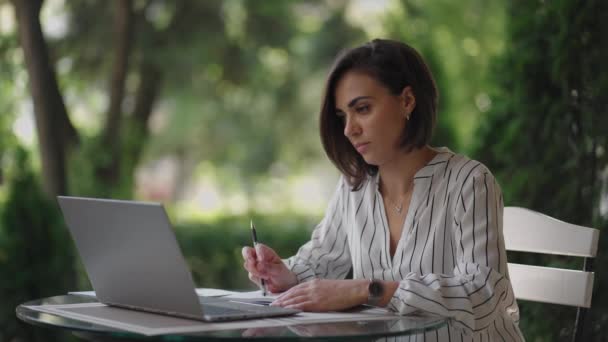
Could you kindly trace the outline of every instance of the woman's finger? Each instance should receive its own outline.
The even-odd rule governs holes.
[[[283,300],[277,300],[273,301],[272,305],[280,306],[284,307],[290,305],[295,305],[299,303],[306,302],[310,302],[311,300],[308,295],[309,294],[301,294],[287,298]]]
[[[258,260],[262,262],[264,261],[269,262],[271,262],[275,260],[280,259],[275,251],[271,248],[263,244],[259,243],[255,245],[255,249],[257,256]]]
[[[256,276],[251,273],[248,273],[248,276],[251,281],[258,285],[260,285],[261,282],[259,277]]]
[[[276,300],[282,301],[283,300],[297,296],[298,296],[304,293],[304,295],[307,291],[303,290],[305,289],[305,283],[301,284],[298,284],[276,298]]]
[[[271,292],[272,293],[278,293],[282,291],[284,289],[271,282],[266,282],[267,290]]]
[[[257,262],[255,261],[256,260],[246,259],[244,263],[248,266],[247,267],[254,269],[257,269]]]
[[[250,272],[255,271],[257,271],[255,266],[256,265],[252,263],[246,260],[246,261],[243,262],[243,266],[246,270]]]
[[[284,306],[284,308],[295,309],[303,311],[316,311],[315,308],[315,303],[310,301],[306,301],[295,304],[289,305]]]
[[[255,249],[251,247],[246,246],[242,248],[242,255],[245,260],[256,260],[257,257]]]
[[[267,274],[271,277],[279,277],[283,275],[287,272],[289,272],[289,271],[282,263],[260,263],[258,270],[259,270]]]
[[[264,278],[265,276],[264,274],[258,271],[256,267],[246,262],[244,263],[244,267],[249,273],[254,275],[259,278]]]

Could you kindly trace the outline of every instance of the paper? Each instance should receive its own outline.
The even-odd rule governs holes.
[[[259,299],[264,298],[273,299],[277,298],[280,294],[278,294],[268,293],[264,296],[261,290],[256,290],[258,291],[242,292],[232,292],[225,297],[230,298],[240,298]]]
[[[233,294],[238,294],[239,292],[225,290],[221,289],[207,288],[196,288],[195,291],[199,297],[218,297],[225,296]],[[96,295],[94,291],[75,291],[73,292],[68,292],[68,294],[75,295],[79,295],[91,297],[96,298]],[[261,292],[257,291],[261,294],[258,296],[262,297]],[[248,291],[243,293],[249,293]]]
[[[144,312],[112,307],[99,303],[82,303],[78,304],[27,306],[27,308],[38,311],[96,324],[116,329],[147,335],[153,335],[200,332],[226,330],[284,326],[302,324],[337,322],[381,320],[390,320],[398,317],[387,310],[380,308],[364,307],[348,312],[311,313],[305,312],[292,316],[280,318],[272,318],[215,323],[209,323]],[[241,293],[251,299],[255,299],[252,293]]]

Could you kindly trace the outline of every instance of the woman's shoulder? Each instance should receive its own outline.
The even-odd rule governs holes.
[[[488,167],[480,161],[469,157],[463,154],[454,152],[445,147],[437,149],[439,153],[434,159],[439,159],[435,162],[437,167],[434,170],[434,174],[445,177],[448,177],[457,182],[464,182],[471,177],[477,177],[484,174],[488,177],[494,178],[492,173]]]

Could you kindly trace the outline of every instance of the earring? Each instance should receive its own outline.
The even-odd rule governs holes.
[[[406,121],[409,121],[411,113],[407,113],[406,116]]]

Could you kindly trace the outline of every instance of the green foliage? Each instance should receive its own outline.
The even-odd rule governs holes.
[[[505,19],[503,1],[462,1],[440,0],[429,1],[409,0],[400,0],[383,18],[384,29],[389,37],[407,42],[420,51],[430,67],[436,79],[439,90],[438,124],[433,143],[438,146],[447,146],[455,151],[468,152],[476,141],[475,130],[485,112],[491,108],[492,104],[488,96],[494,81],[490,76],[490,67],[492,59],[501,54],[504,41],[504,25]]]
[[[156,110],[158,118],[150,140],[141,142],[145,152],[143,162],[168,155],[180,155],[187,160],[193,160],[185,174],[192,173],[198,161],[209,161],[218,169],[230,169],[233,176],[221,180],[229,185],[246,189],[254,181],[267,175],[271,167],[279,161],[293,171],[320,157],[316,117],[324,71],[340,49],[365,40],[363,31],[347,22],[345,15],[345,3],[336,7],[325,2],[265,1],[261,4],[240,0],[222,1],[174,2],[152,0],[137,2],[134,7],[134,29],[129,64],[134,67],[144,61],[160,69],[160,109]],[[114,24],[114,8],[103,1],[75,0],[65,4],[68,22],[66,35],[49,41],[54,58],[58,61],[58,74],[69,111],[84,104],[88,112],[97,113],[87,127],[79,128],[89,137],[94,137],[102,126],[104,107],[91,94],[105,93],[111,74],[114,55],[112,30],[106,29]],[[74,193],[106,195],[110,193],[128,194],[129,177],[133,178],[133,169],[125,168],[115,189],[93,184],[95,175],[90,173],[69,190]],[[75,157],[76,165],[68,166],[79,175],[85,169],[96,170],[96,166],[85,165],[88,161],[102,163],[111,157],[104,146],[91,141],[83,145],[84,150]],[[128,69],[124,110],[129,112],[141,75],[138,67]],[[116,139],[122,143],[143,138],[136,131],[124,129]],[[319,22],[315,29],[305,26],[310,20]],[[127,160],[123,165],[137,166],[139,160]],[[129,148],[122,148],[121,153],[128,154]],[[301,11],[310,13],[302,16]]]
[[[5,171],[8,167],[9,161],[9,157],[7,151],[16,145],[16,141],[15,137],[12,133],[11,126],[15,116],[14,112],[16,99],[15,96],[16,89],[14,80],[17,67],[13,60],[13,53],[17,47],[16,37],[13,35],[0,35],[0,56],[5,56],[0,59],[0,70],[2,70],[2,77],[0,77],[0,186],[4,181],[5,176]]]
[[[14,310],[16,306],[26,301],[60,294],[73,286],[73,271],[72,264],[73,254],[67,233],[57,207],[45,197],[29,162],[27,152],[20,148],[14,151],[14,165],[10,173],[6,199],[0,212],[0,273],[2,277],[0,284],[0,301],[3,305],[0,309],[0,318],[3,328],[0,332],[0,340],[11,340],[16,336],[32,341],[37,338],[32,331],[27,331],[18,325]],[[52,340],[53,336],[46,336],[43,340]]]
[[[112,187],[103,184],[102,178],[97,173],[99,169],[107,165],[111,162],[111,158],[110,153],[104,145],[99,137],[90,137],[82,136],[79,149],[72,151],[68,165],[68,176],[70,194],[76,196],[108,198],[123,199],[129,199],[133,198],[134,180],[134,176],[133,172],[134,168],[132,160],[128,160],[128,154],[121,155],[121,166],[118,172],[118,179]],[[132,146],[135,134],[125,137],[125,149]]]
[[[592,308],[593,321],[593,334],[598,341],[608,333],[606,326],[608,321],[605,276],[606,270],[603,253],[608,247],[606,236],[607,221],[600,214],[600,204],[608,161],[606,154],[608,147],[608,113],[608,75],[598,71],[603,69],[608,51],[606,41],[608,6],[607,1],[584,1],[568,0],[543,2],[511,1],[508,6],[510,18],[506,53],[497,62],[496,74],[498,87],[493,97],[496,102],[479,133],[476,157],[488,164],[502,184],[506,205],[516,205],[530,208],[572,223],[603,229],[599,249],[599,257],[596,263],[598,275]],[[547,341],[568,340],[574,321],[574,311],[568,308],[522,303],[522,329],[529,340]],[[526,255],[525,262],[541,260],[548,260]]]
[[[243,3],[244,7],[237,11],[237,1],[227,2],[225,10],[229,13],[243,11],[245,30],[231,33],[236,28],[226,29],[224,41],[206,41],[190,43],[198,48],[198,58],[181,74],[181,68],[171,72],[167,96],[173,100],[165,129],[152,139],[147,149],[147,159],[160,155],[183,154],[189,159],[210,161],[219,169],[228,168],[234,176],[221,179],[228,186],[236,186],[247,189],[252,180],[267,176],[271,166],[278,162],[286,163],[292,172],[321,157],[317,132],[317,113],[324,72],[340,49],[365,39],[363,32],[347,22],[342,9],[331,10],[325,19],[320,19],[319,28],[311,32],[303,32],[301,22],[306,20],[295,17],[293,4],[285,1],[271,1],[271,8],[248,2]],[[268,21],[272,14],[274,27],[282,28],[261,34],[261,23]],[[320,12],[330,10],[322,3],[308,4]],[[240,15],[227,15],[226,22],[238,19],[229,19]],[[181,54],[181,49],[174,52]]]

